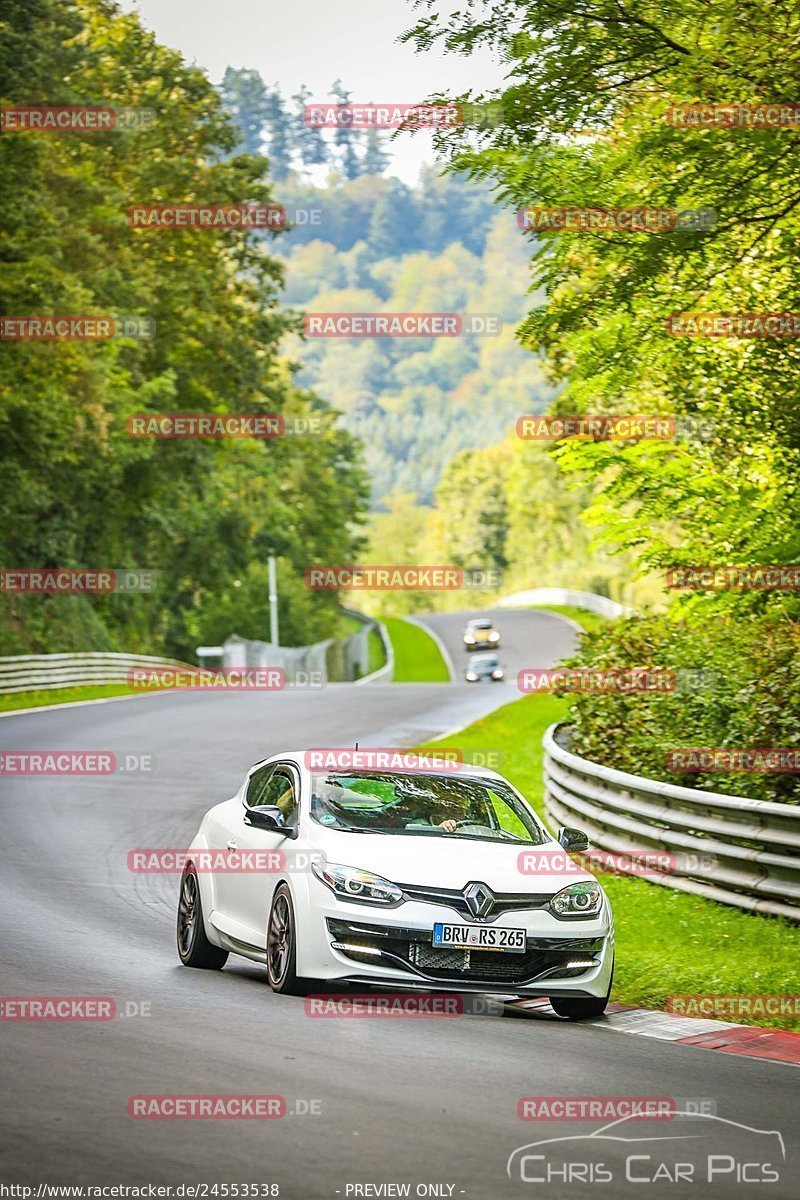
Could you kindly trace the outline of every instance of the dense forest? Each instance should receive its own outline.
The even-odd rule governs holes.
[[[443,175],[438,167],[425,167],[414,187],[387,175],[391,161],[391,136],[378,130],[308,128],[302,117],[310,95],[305,88],[287,101],[278,85],[268,86],[256,71],[227,69],[220,94],[240,131],[241,143],[269,154],[271,176],[280,182],[275,195],[286,208],[290,228],[274,249],[286,266],[285,301],[309,312],[446,312],[495,314],[504,322],[500,336],[441,339],[287,340],[286,351],[301,364],[297,382],[318,391],[343,414],[344,425],[363,441],[372,484],[372,506],[381,511],[391,506],[393,493],[413,494],[423,506],[430,506],[442,471],[454,454],[502,439],[521,413],[542,411],[556,390],[544,378],[536,358],[519,345],[514,330],[523,317],[531,277],[526,243],[513,214],[499,210],[489,188],[458,173]],[[345,104],[351,95],[338,80],[331,87],[332,100]]]

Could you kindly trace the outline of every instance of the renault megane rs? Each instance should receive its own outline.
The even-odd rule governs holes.
[[[561,828],[555,840],[523,797],[505,778],[490,770],[450,762],[403,757],[401,769],[385,769],[369,751],[353,751],[321,770],[319,751],[282,753],[254,766],[235,796],[208,810],[190,847],[181,881],[177,929],[180,960],[188,967],[222,968],[231,952],[264,963],[272,989],[297,994],[324,981],[549,997],[557,1014],[577,1020],[602,1014],[608,1001],[613,973],[613,922],[609,903],[598,882],[569,856],[589,844],[581,831]]]

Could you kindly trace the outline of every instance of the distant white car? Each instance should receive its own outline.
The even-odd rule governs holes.
[[[470,619],[467,623],[463,633],[463,641],[467,651],[497,649],[500,645],[500,636],[491,619],[482,617]]]
[[[481,653],[470,657],[465,668],[465,678],[467,682],[478,682],[484,678],[494,682],[503,681],[505,677],[504,668],[498,656],[493,653]]]
[[[515,787],[494,771],[445,762],[393,770],[357,766],[311,771],[306,751],[280,754],[253,767],[234,797],[208,810],[191,845],[181,881],[177,932],[180,960],[189,967],[222,968],[230,952],[264,963],[273,990],[298,994],[321,980],[548,997],[558,1014],[575,1020],[600,1015],[607,1005],[613,974],[613,922],[609,903],[597,881],[568,858],[566,851],[586,849],[587,839],[580,831],[562,829],[554,840]],[[214,870],[207,865],[216,858],[246,862],[259,853],[276,869]],[[521,871],[521,851],[537,865],[533,874]]]

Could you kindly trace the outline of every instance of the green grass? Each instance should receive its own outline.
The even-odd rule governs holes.
[[[386,662],[386,656],[381,638],[377,630],[371,629],[367,638],[368,656],[367,674],[371,674],[384,666]]]
[[[0,695],[0,712],[13,711],[20,709],[55,705],[78,701],[105,698],[113,696],[130,696],[142,694],[142,688],[132,688],[125,684],[63,688],[4,694]]]
[[[450,678],[449,672],[438,647],[433,639],[420,627],[397,617],[386,617],[383,622],[391,640],[395,656],[394,682],[448,682]]]
[[[783,994],[797,991],[790,983],[791,965],[797,961],[799,939],[796,927],[782,919],[752,915],[718,903],[649,883],[645,880],[604,873],[600,876],[614,909],[616,932],[616,962],[613,1001],[663,1009],[670,994]],[[565,719],[569,700],[548,695],[534,695],[512,702],[446,740],[448,745],[463,747],[465,760],[483,762],[481,752],[502,751],[502,760],[496,768],[513,782],[543,817],[542,734],[550,723]],[[730,1017],[735,1023],[800,1030],[798,1017]]]
[[[555,612],[571,619],[590,632],[603,627],[608,623],[608,618],[588,610],[574,606],[548,604],[528,606],[530,608],[540,608],[545,611]]]

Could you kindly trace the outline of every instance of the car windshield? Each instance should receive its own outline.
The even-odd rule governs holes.
[[[472,665],[479,667],[496,667],[499,661],[497,655],[491,654],[482,654],[480,655],[474,655],[472,659]]]
[[[350,832],[454,838],[531,845],[540,845],[551,840],[523,800],[503,781],[414,772],[345,773],[315,774],[312,785],[311,816],[318,823],[333,829]]]

